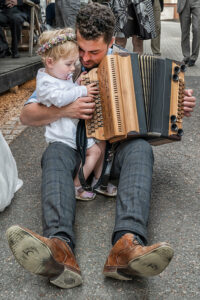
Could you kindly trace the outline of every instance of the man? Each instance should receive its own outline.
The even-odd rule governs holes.
[[[151,40],[151,49],[154,55],[157,56],[161,56],[160,46],[161,28],[161,13],[163,10],[163,0],[154,0],[152,1],[153,7],[154,15],[156,31],[156,38],[152,39]]]
[[[4,58],[6,56],[10,56],[11,54],[10,49],[9,51],[9,46],[6,39],[3,29],[0,26],[0,58]]]
[[[189,66],[190,67],[194,66],[199,54],[200,40],[200,0],[178,0],[177,12],[179,13],[181,29],[181,44],[183,56],[183,62]],[[192,46],[192,54],[190,51],[190,28],[192,22],[192,31],[193,35]]]
[[[12,226],[7,231],[7,236],[10,247],[17,261],[28,271],[48,277],[51,283],[63,288],[70,288],[82,284],[81,272],[74,255],[75,241],[73,227],[75,212],[75,196],[73,178],[79,165],[79,158],[77,152],[60,143],[52,143],[47,148],[42,158],[42,197],[43,217],[44,237],[20,226]],[[116,201],[116,219],[112,239],[113,247],[106,261],[103,272],[105,276],[125,280],[131,280],[131,275],[150,276],[157,275],[166,268],[173,256],[173,248],[165,242],[147,246],[147,223],[149,211],[153,165],[153,155],[151,145],[144,140],[138,139],[130,140],[119,145],[116,151],[111,176],[119,178],[118,193]],[[88,70],[98,65],[107,53],[113,42],[114,16],[109,8],[96,3],[87,5],[81,9],[77,17],[76,29],[80,55],[80,61],[84,68]],[[48,108],[33,102],[25,106],[21,114],[22,123],[30,125],[39,126],[47,124],[62,117],[89,119],[94,111],[94,104],[91,98],[86,97],[78,99],[73,103],[61,109],[52,106]],[[195,98],[191,96],[192,90],[185,92],[185,115],[189,116],[195,104]]]
[[[18,45],[20,41],[22,25],[24,21],[30,21],[30,7],[22,2],[24,1],[22,0],[0,0],[0,26],[5,27],[5,26],[9,26],[11,31],[11,38],[12,36],[11,47],[12,57],[15,58],[19,58],[20,56],[18,52]],[[32,0],[33,3],[39,4],[41,0]]]

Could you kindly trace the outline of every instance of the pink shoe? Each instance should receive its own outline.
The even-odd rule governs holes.
[[[75,196],[77,200],[88,201],[94,200],[96,196],[96,193],[94,193],[90,191],[86,191],[81,187],[76,188],[75,186]]]

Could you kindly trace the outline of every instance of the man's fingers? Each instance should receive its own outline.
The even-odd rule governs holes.
[[[189,101],[191,100],[187,101],[187,99],[185,99],[183,103],[184,110],[185,109],[190,108],[194,108],[196,104],[194,99],[194,101]]]
[[[189,97],[185,96],[184,99],[183,103],[186,104],[191,103],[191,105],[195,105],[196,99],[195,97]]]
[[[190,112],[184,111],[184,116],[187,117],[191,117],[191,113]]]
[[[88,120],[92,118],[92,114],[90,115],[85,114],[81,114],[79,118],[81,119]]]
[[[184,89],[184,94],[190,97],[192,96],[193,92],[193,90],[191,89],[186,89],[185,91]]]
[[[75,100],[83,103],[88,103],[93,102],[94,104],[94,101],[92,97],[83,97],[82,98],[78,98],[78,100]]]
[[[93,99],[94,98],[89,97],[91,98],[87,98],[92,100],[88,101],[80,101],[80,104],[81,108],[86,109],[94,109],[95,107],[95,103]]]

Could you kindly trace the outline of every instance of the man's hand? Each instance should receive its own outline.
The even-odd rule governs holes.
[[[18,4],[17,0],[6,0],[5,4],[6,4],[7,7],[11,8],[18,5]]]
[[[191,89],[187,89],[189,90],[185,90],[184,93],[185,94],[183,103],[184,115],[184,116],[189,117],[190,117],[192,112],[193,112],[193,108],[195,107],[196,103],[196,99],[193,95],[193,90]]]
[[[24,106],[21,112],[20,117],[21,123],[25,125],[32,126],[42,126],[47,125],[61,118],[65,117],[79,119],[91,119],[94,112],[95,106],[94,100],[89,97],[82,97],[84,98],[79,98],[74,102],[70,104],[63,107],[57,108],[59,107],[53,106],[48,107],[39,103],[31,103]]]
[[[82,98],[78,98],[77,100],[70,104],[66,106],[61,108],[61,112],[62,116],[60,117],[67,117],[71,118],[84,119],[86,120],[91,119],[95,109],[95,103],[92,97],[82,97]]]

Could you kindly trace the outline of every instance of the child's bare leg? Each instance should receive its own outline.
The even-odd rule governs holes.
[[[101,151],[97,144],[94,144],[93,146],[86,150],[86,159],[83,169],[84,176],[86,180],[94,169],[95,166],[101,154]],[[81,186],[79,178],[77,174],[74,180],[75,189],[76,193],[76,198],[82,200],[93,200],[95,196],[95,194],[91,192],[85,191]]]
[[[94,168],[94,174],[96,180],[97,178],[97,181],[100,177],[102,172],[104,160],[105,153],[106,143],[105,141],[101,141],[96,144],[99,148],[100,150],[100,154],[99,159],[98,159]]]
[[[104,161],[105,151],[106,146],[106,142],[103,141],[96,144],[100,147],[101,151],[101,155],[94,169],[94,177],[92,183],[92,187],[96,186],[95,185],[98,181],[101,175]],[[107,190],[103,190],[99,187],[96,189],[94,190],[97,191],[99,193],[109,196],[113,197],[116,196],[117,192],[117,187],[110,183],[108,183]]]
[[[138,53],[139,54],[143,54],[143,40],[139,38],[135,35],[132,36],[133,51]]]
[[[93,146],[88,149],[87,148],[86,155],[86,159],[85,163],[83,167],[83,171],[85,179],[87,180],[87,179],[94,169],[96,164],[99,159],[99,158],[101,155],[101,149],[97,146],[99,145],[95,144]],[[74,180],[75,187],[76,186],[80,186],[80,182],[79,179],[78,174],[77,174]]]

